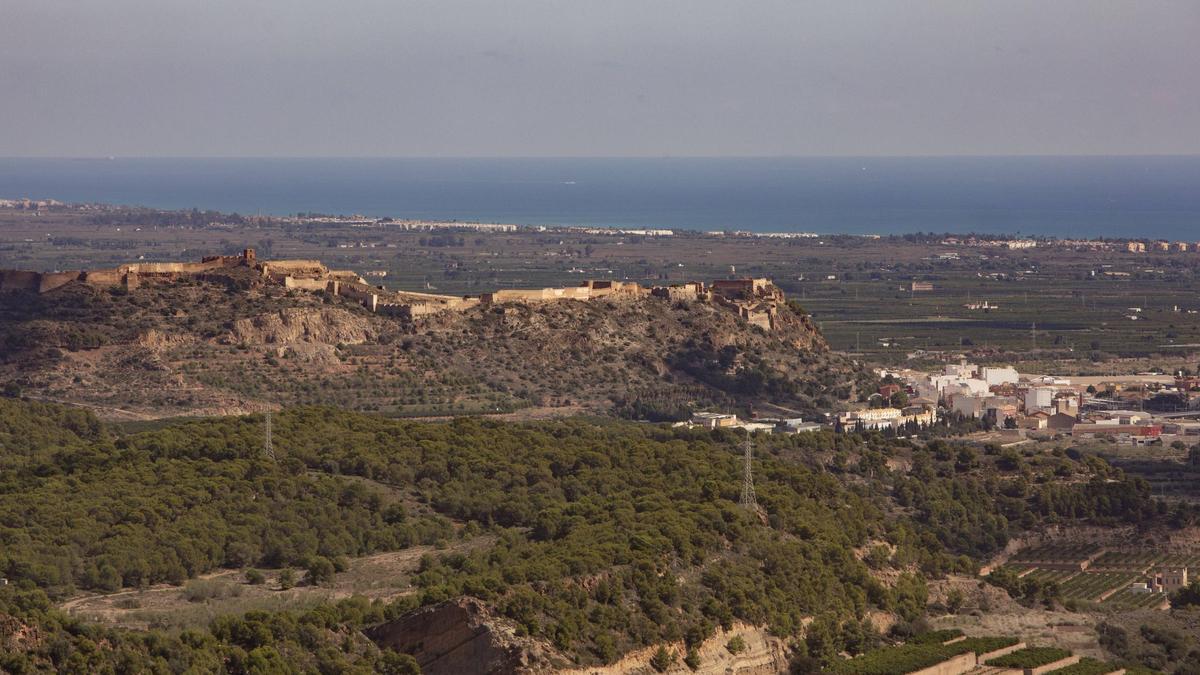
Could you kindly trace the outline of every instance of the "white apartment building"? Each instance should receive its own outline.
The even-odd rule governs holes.
[[[1037,410],[1048,410],[1052,407],[1056,390],[1051,387],[1031,387],[1026,391],[1024,399],[1025,411],[1027,415]]]
[[[1007,384],[1016,384],[1019,380],[1019,375],[1015,369],[1011,367],[983,367],[980,372],[980,378],[986,382],[989,387]]]

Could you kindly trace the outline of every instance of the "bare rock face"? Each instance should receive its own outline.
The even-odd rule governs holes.
[[[378,625],[363,632],[382,648],[409,654],[415,658],[426,675],[459,675],[463,673],[476,673],[490,675],[504,675],[529,672],[531,656],[526,646],[521,644],[502,623],[491,617],[481,601],[471,598],[464,598],[417,610],[397,620]]]
[[[289,308],[270,313],[235,321],[231,333],[231,342],[243,344],[290,344],[303,342],[330,344],[361,344],[376,336],[367,318],[355,315],[342,309],[315,309]]]
[[[179,346],[189,344],[195,341],[193,337],[188,335],[167,332],[157,329],[151,328],[139,334],[136,340],[136,344],[152,351],[159,352]]]

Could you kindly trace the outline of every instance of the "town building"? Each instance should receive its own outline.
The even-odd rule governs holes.
[[[903,387],[901,385],[893,383],[887,383],[880,386],[878,390],[879,394],[886,399],[890,399],[895,394],[903,391]]]
[[[1048,410],[1052,407],[1056,390],[1050,387],[1031,387],[1025,392],[1024,402],[1024,406],[1026,414],[1030,414],[1038,410]]]
[[[1071,436],[1081,438],[1111,438],[1120,443],[1138,445],[1145,445],[1161,443],[1162,426],[1151,424],[1096,424],[1076,423],[1071,430]]]
[[[980,369],[979,377],[985,381],[989,387],[999,386],[1007,384],[1015,384],[1019,382],[1019,373],[1012,367],[985,367]]]
[[[736,414],[732,414],[708,412],[697,412],[692,414],[691,423],[708,429],[712,429],[732,427],[738,424],[738,419]]]

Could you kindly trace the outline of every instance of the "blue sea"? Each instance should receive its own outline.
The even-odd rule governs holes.
[[[1155,157],[722,158],[334,159],[240,159],[170,158],[58,159],[0,158],[0,198],[30,197],[179,209],[196,208],[248,214],[289,214],[309,212],[439,220],[598,226],[868,234],[923,232],[1021,233],[1064,237],[1145,237],[1200,240],[1200,156]]]

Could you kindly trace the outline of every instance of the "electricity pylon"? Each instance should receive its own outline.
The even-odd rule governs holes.
[[[271,413],[268,409],[265,416],[265,426],[264,449],[264,454],[273,462],[277,460],[273,449],[272,430],[272,420]]]
[[[752,442],[749,431],[747,434],[744,455],[744,470],[743,481],[740,499],[740,505],[744,508],[753,512],[757,512],[757,503],[755,490],[753,482],[752,467],[752,459],[753,455]]]

